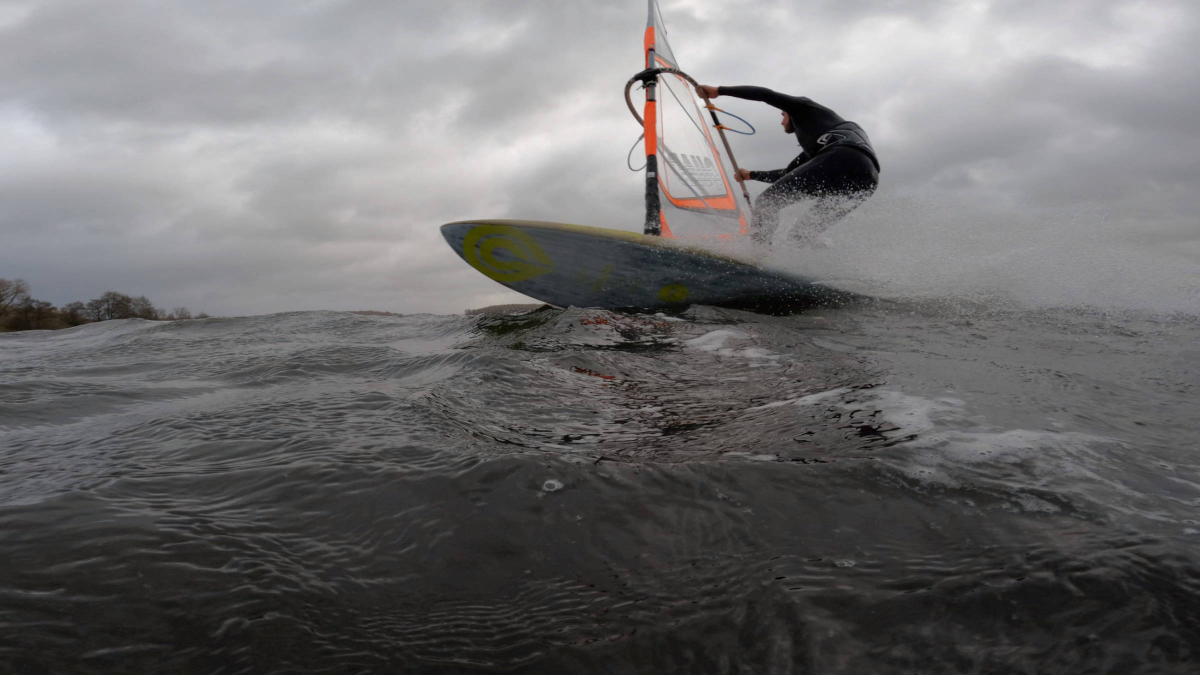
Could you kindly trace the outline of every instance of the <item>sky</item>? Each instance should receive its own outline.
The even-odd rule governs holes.
[[[641,230],[643,176],[626,168],[626,154],[641,132],[622,99],[624,83],[641,68],[646,1],[494,0],[255,0],[0,0],[0,278],[25,278],[35,297],[59,304],[97,297],[106,290],[146,296],[157,306],[227,316],[316,309],[451,313],[491,304],[529,301],[470,269],[441,239],[439,225],[468,218],[517,218]],[[1028,300],[1200,311],[1200,2],[1180,0],[660,0],[672,47],[682,67],[703,84],[764,86],[816,100],[867,128],[883,164],[880,190],[869,203],[828,233],[828,250],[798,253],[780,264],[909,293],[1007,289]],[[721,98],[718,103],[756,124],[758,135],[731,139],[740,164],[753,169],[781,168],[800,151],[771,107]]]

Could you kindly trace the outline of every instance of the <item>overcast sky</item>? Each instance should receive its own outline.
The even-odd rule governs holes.
[[[228,315],[311,309],[360,309],[444,313],[521,299],[466,266],[440,238],[438,225],[463,218],[523,218],[640,230],[643,177],[625,168],[626,153],[640,132],[621,98],[624,82],[640,68],[646,1],[494,0],[0,0],[0,277],[28,279],[35,297],[60,304],[113,290],[148,297],[157,305]],[[683,67],[704,84],[755,84],[814,98],[869,130],[883,165],[881,190],[866,207],[830,233],[833,246],[822,261],[833,274],[919,285],[916,270],[955,269],[934,280],[953,285],[986,269],[1024,283],[1047,268],[1076,270],[1026,289],[1035,294],[1074,284],[1095,300],[1097,287],[1119,285],[1191,304],[1200,292],[1200,2],[1182,0],[661,0],[672,46]],[[720,103],[757,124],[759,135],[732,138],[741,165],[757,169],[781,168],[799,151],[779,129],[777,111],[757,103],[721,99]]]

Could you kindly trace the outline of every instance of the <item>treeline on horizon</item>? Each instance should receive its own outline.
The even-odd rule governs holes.
[[[0,332],[31,330],[50,330],[68,328],[88,323],[110,320],[137,318],[160,321],[209,318],[203,311],[194,317],[186,307],[177,307],[170,311],[157,308],[144,296],[133,297],[114,291],[109,291],[86,303],[77,301],[69,303],[60,308],[49,302],[35,299],[30,295],[28,283],[21,279],[0,279]]]

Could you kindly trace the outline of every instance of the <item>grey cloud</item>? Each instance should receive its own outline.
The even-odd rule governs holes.
[[[465,266],[439,239],[437,225],[464,217],[518,217],[637,229],[641,221],[642,178],[624,168],[626,151],[639,132],[620,95],[625,80],[639,68],[644,2],[599,3],[454,1],[441,3],[383,1],[243,2],[46,0],[0,31],[0,120],[14,121],[0,132],[8,156],[0,161],[0,276],[29,278],[37,296],[59,302],[92,297],[109,288],[221,313],[321,308],[374,308],[398,311],[456,311],[513,295]],[[1163,241],[1195,242],[1198,100],[1196,8],[1182,1],[990,2],[965,15],[967,4],[916,0],[828,0],[814,3],[662,1],[673,46],[689,71],[703,82],[759,84],[810,96],[865,124],[880,150],[885,194],[938,193],[961,199],[1062,208],[1080,204],[1157,226]],[[733,138],[741,164],[754,168],[782,167],[800,149],[777,128],[778,114],[763,105],[720,101],[761,127],[758,136]],[[943,58],[934,40],[958,40],[956,58]],[[1101,64],[1106,44],[1132,61]]]

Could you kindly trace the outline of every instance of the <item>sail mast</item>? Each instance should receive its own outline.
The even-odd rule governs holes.
[[[644,225],[644,235],[661,236],[661,206],[659,192],[657,162],[657,104],[656,100],[657,78],[651,78],[645,81],[646,100],[643,117],[646,158],[645,192],[646,214]],[[648,0],[649,15],[644,38],[644,47],[646,55],[645,69],[655,68],[655,0]]]

